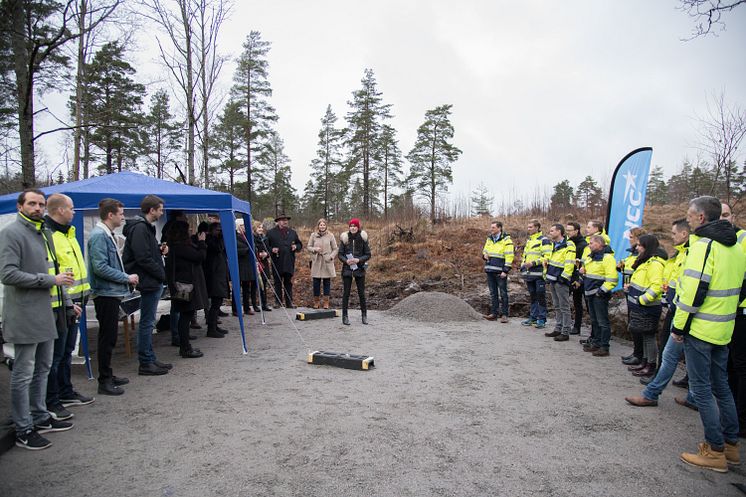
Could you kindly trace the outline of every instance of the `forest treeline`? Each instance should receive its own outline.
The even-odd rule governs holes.
[[[396,111],[386,100],[372,69],[364,69],[359,87],[351,89],[345,109],[333,109],[330,104],[320,113],[315,156],[309,165],[312,172],[302,191],[293,188],[291,162],[276,123],[281,119],[273,105],[270,66],[272,44],[258,31],[249,32],[240,47],[227,51],[217,45],[222,26],[233,12],[227,0],[1,0],[0,5],[0,160],[0,189],[5,193],[36,185],[67,182],[125,170],[136,171],[155,177],[228,192],[251,202],[255,217],[275,216],[284,211],[307,221],[323,216],[331,220],[344,219],[353,214],[370,218],[426,215],[435,218],[481,214],[540,213],[584,208],[591,216],[603,212],[609,186],[589,176],[575,186],[563,179],[548,192],[528,198],[496,201],[492,185],[479,184],[468,198],[444,196],[453,181],[453,167],[462,152],[455,143],[451,104],[436,102],[426,111],[413,144],[400,144],[393,119]],[[743,110],[728,105],[722,96],[713,98],[711,115],[702,121],[703,155],[693,163],[685,161],[678,172],[666,179],[660,166],[652,170],[647,200],[652,203],[679,202],[701,193],[720,195],[737,205],[744,193],[744,164],[737,161],[739,146],[746,130]],[[136,46],[134,32],[153,36],[163,74],[158,77],[163,84],[154,85],[131,63]],[[52,164],[37,148],[38,139],[53,133],[65,137],[66,155]],[[66,115],[53,115],[48,108],[34,108],[48,91],[69,95]],[[220,76],[234,60],[231,87],[225,91],[219,86]],[[35,125],[42,113],[59,125],[39,132]]]

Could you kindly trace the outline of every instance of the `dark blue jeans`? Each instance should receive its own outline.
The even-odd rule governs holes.
[[[58,337],[54,342],[53,356],[47,383],[46,400],[47,405],[51,406],[55,406],[60,403],[60,398],[68,399],[72,397],[73,393],[73,387],[71,381],[72,354],[77,340],[78,330],[78,323],[71,322],[68,326],[58,330]]]
[[[684,348],[689,378],[689,387],[699,411],[704,430],[705,441],[715,448],[722,448],[725,440],[731,443],[737,442],[739,427],[737,414],[733,396],[728,384],[727,372],[728,350],[728,345],[716,345],[696,338],[690,335],[686,335],[684,341]]]
[[[508,317],[508,312],[509,306],[507,288],[507,278],[501,278],[499,272],[486,272],[487,281],[491,296],[491,314],[498,316],[503,315]]]
[[[529,316],[531,320],[539,320],[546,321],[547,317],[546,298],[546,284],[544,278],[539,278],[537,279],[527,279],[526,282],[530,297],[530,314]]]
[[[589,314],[591,318],[592,328],[592,345],[609,350],[609,345],[611,333],[610,324],[608,314],[608,299],[604,296],[592,295],[588,297]]]
[[[140,320],[138,331],[138,358],[141,365],[145,365],[150,364],[157,360],[152,345],[152,334],[155,324],[157,309],[162,293],[162,289],[148,291],[141,291]]]
[[[318,298],[321,294],[322,285],[323,283],[323,296],[330,296],[330,278],[313,278],[313,295]]]

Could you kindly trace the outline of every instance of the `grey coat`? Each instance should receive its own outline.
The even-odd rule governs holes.
[[[48,260],[46,245],[41,230],[35,225],[19,214],[16,220],[5,228],[0,235],[0,280],[5,287],[4,291],[3,322],[3,337],[7,342],[17,344],[29,344],[46,342],[57,338],[57,332],[54,315],[52,310],[50,290],[55,284],[55,277],[48,273],[49,264],[54,263]],[[53,251],[52,234],[47,232],[47,238]]]

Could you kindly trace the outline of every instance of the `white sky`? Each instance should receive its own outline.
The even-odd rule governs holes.
[[[545,192],[564,178],[576,186],[588,173],[606,183],[613,168],[626,153],[640,146],[653,146],[653,165],[662,165],[669,175],[677,170],[685,157],[696,158],[698,116],[706,116],[707,97],[723,91],[728,101],[746,108],[746,5],[725,16],[726,31],[684,43],[695,25],[674,0],[460,1],[398,1],[276,0],[269,2],[236,0],[230,21],[225,25],[220,44],[222,52],[237,58],[248,31],[257,30],[273,45],[268,58],[274,105],[280,118],[277,127],[292,163],[293,182],[300,194],[310,174],[309,163],[314,157],[320,120],[329,103],[343,125],[352,91],[358,89],[365,68],[373,69],[385,102],[393,104],[393,120],[404,155],[409,151],[426,110],[453,103],[454,142],[464,153],[454,165],[453,193],[467,194],[482,181],[494,191],[497,203],[511,195],[530,196],[537,188]],[[164,69],[156,64],[153,28],[138,34],[138,51],[130,54],[142,83],[164,79]],[[231,60],[222,71],[222,91],[229,89],[236,61]],[[48,157],[60,143],[59,136],[41,144]],[[154,91],[158,84],[148,84],[149,91]],[[66,115],[65,109],[57,108],[58,115]]]

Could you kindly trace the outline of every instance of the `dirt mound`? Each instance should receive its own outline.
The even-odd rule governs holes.
[[[468,304],[456,296],[440,292],[418,292],[404,299],[386,312],[390,315],[416,321],[436,323],[441,322],[477,321],[482,319],[481,315]]]

